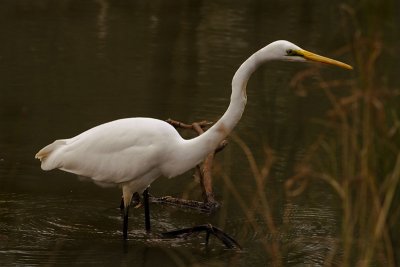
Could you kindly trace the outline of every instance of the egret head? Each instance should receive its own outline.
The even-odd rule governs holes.
[[[325,57],[316,54],[305,50],[290,42],[284,40],[280,40],[272,43],[265,47],[268,52],[268,57],[271,59],[287,61],[295,61],[304,62],[311,61],[323,63],[337,66],[343,68],[348,69],[352,69],[351,66],[342,62]]]

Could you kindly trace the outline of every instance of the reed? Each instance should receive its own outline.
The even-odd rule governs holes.
[[[285,183],[287,202],[296,201],[295,197],[310,189],[309,185],[316,181],[323,181],[337,194],[341,204],[339,220],[341,227],[335,244],[330,244],[330,249],[326,252],[324,266],[397,266],[400,256],[395,248],[398,237],[400,210],[398,203],[400,198],[400,111],[398,107],[399,91],[382,84],[376,71],[379,66],[379,60],[385,47],[378,36],[366,37],[355,35],[351,44],[344,48],[341,52],[353,53],[355,58],[355,75],[350,81],[327,81],[315,71],[307,71],[296,76],[295,84],[300,85],[302,79],[307,79],[308,73],[317,78],[319,86],[329,100],[331,105],[325,116],[317,121],[321,126],[321,131],[297,165],[294,175],[288,178]],[[265,189],[273,164],[273,152],[265,149],[265,161],[258,164],[248,146],[237,136],[233,135],[232,140],[240,147],[247,159],[257,190],[253,202],[245,204],[236,187],[223,175],[225,184],[241,206],[246,218],[254,232],[278,235],[282,228],[278,229],[273,220],[274,213]],[[271,258],[271,264],[275,266],[283,265],[285,245],[281,242],[263,242],[264,249]]]
[[[400,195],[399,185],[400,181],[400,152],[399,111],[395,103],[398,93],[380,84],[375,70],[384,45],[377,37],[371,38],[363,38],[355,35],[351,47],[356,60],[356,74],[352,83],[344,82],[342,86],[350,85],[348,96],[336,96],[334,92],[335,88],[342,83],[338,81],[328,82],[319,77],[320,86],[330,101],[332,108],[327,114],[326,118],[321,122],[324,126],[325,130],[310,148],[306,156],[299,165],[297,174],[287,180],[286,185],[289,197],[300,194],[305,188],[297,186],[307,183],[312,179],[323,180],[337,192],[342,204],[341,248],[335,257],[340,258],[341,266],[368,266],[375,265],[396,266],[396,257],[393,242],[396,235],[395,230],[399,215],[399,208],[396,204]]]

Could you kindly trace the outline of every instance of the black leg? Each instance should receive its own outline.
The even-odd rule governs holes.
[[[123,197],[121,197],[120,207],[121,213],[124,209],[124,201]]]
[[[123,229],[123,238],[126,240],[128,236],[127,231],[128,233],[128,221],[129,209],[130,205],[129,205],[125,207],[124,208],[124,212]]]
[[[145,216],[145,228],[147,232],[150,232],[151,228],[150,219],[149,200],[148,188],[146,188],[146,189],[143,193],[144,202]]]

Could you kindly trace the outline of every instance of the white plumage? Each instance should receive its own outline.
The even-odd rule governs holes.
[[[231,100],[228,109],[219,121],[201,136],[188,140],[183,139],[173,127],[164,121],[150,118],[130,118],[113,121],[97,126],[69,139],[58,140],[40,150],[35,157],[41,160],[41,166],[43,170],[59,169],[92,179],[96,183],[103,185],[118,185],[122,187],[125,211],[124,226],[126,226],[128,217],[127,212],[134,192],[142,193],[159,176],[174,177],[192,168],[203,160],[206,155],[214,150],[223,139],[229,134],[240,119],[246,104],[246,85],[252,73],[264,62],[273,60],[296,61],[303,61],[312,60],[351,69],[349,65],[308,52],[287,41],[276,41],[257,51],[242,64],[233,76]],[[126,227],[124,227],[124,236],[126,239]]]

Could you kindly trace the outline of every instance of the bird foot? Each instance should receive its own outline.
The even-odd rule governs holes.
[[[206,224],[204,225],[200,225],[192,227],[175,230],[162,233],[163,238],[186,238],[194,234],[197,234],[201,232],[206,232],[206,245],[207,247],[209,241],[209,237],[211,234],[213,235],[221,241],[227,248],[232,249],[236,248],[237,249],[241,250],[242,248],[238,243],[237,241],[227,234],[220,229],[210,224]]]

